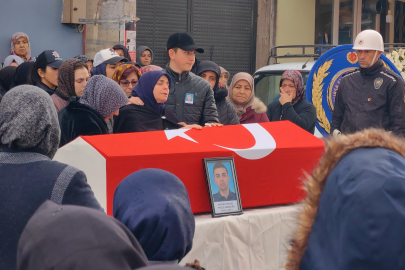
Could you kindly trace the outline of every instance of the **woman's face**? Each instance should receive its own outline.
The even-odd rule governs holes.
[[[106,77],[110,78],[111,80],[115,71],[121,63],[122,62],[116,62],[118,63],[111,64],[107,64],[106,69]]]
[[[90,76],[89,75],[88,70],[85,68],[81,68],[76,70],[75,71],[75,90],[76,96],[81,97],[83,94],[84,89]]]
[[[220,80],[226,85],[228,85],[229,76],[228,73],[221,73]]]
[[[14,49],[16,54],[20,56],[25,57],[27,54],[29,49],[29,45],[25,37],[21,37],[14,43],[15,47]]]
[[[249,98],[251,94],[252,90],[250,84],[245,80],[239,80],[235,85],[232,91],[234,101],[239,104],[244,104]]]
[[[124,51],[121,49],[116,49],[115,52],[121,57],[126,57],[124,55]]]
[[[208,82],[209,82],[213,90],[214,88],[216,83],[217,75],[215,72],[211,71],[206,71],[201,74],[200,73],[200,77],[207,81]]]
[[[283,91],[288,94],[292,96],[292,100],[293,99],[297,96],[296,95],[297,88],[294,82],[290,80],[286,79],[285,78],[282,82],[280,89],[282,91]]]
[[[151,64],[151,52],[149,50],[145,50],[141,55],[140,58],[142,67],[143,66],[147,66]]]
[[[38,73],[41,78],[41,81],[45,84],[52,89],[53,89],[58,86],[58,74],[59,68],[55,68],[48,66],[47,65],[45,72],[44,72],[40,69],[38,69]]]
[[[88,67],[88,71],[90,78],[91,76],[91,72],[90,72],[93,67],[93,62],[91,61],[87,61],[86,63]]]
[[[131,95],[132,91],[132,90],[138,83],[139,78],[138,77],[136,73],[137,72],[133,72],[129,74],[125,80],[120,80],[119,84],[124,91],[128,98]]]
[[[167,98],[168,100],[169,90],[169,82],[168,78],[164,75],[162,75],[159,79],[154,88],[153,93],[156,101],[160,104],[166,102]]]
[[[106,123],[107,122],[109,122],[107,121],[115,116],[118,116],[119,114],[119,109],[117,110],[110,115],[108,116],[104,119]]]

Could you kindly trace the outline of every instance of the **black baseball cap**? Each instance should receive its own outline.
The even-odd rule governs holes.
[[[175,48],[179,48],[185,51],[196,51],[200,53],[204,53],[204,49],[197,47],[193,39],[189,34],[185,33],[176,33],[172,35],[168,38],[167,45],[167,50],[169,50]]]
[[[45,50],[37,57],[35,62],[37,67],[40,68],[44,68],[47,66],[49,66],[55,68],[59,68],[63,63],[64,62],[60,56],[56,51],[52,50]]]

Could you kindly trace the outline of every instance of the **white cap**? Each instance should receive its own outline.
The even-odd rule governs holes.
[[[374,30],[364,30],[358,34],[355,40],[353,48],[355,50],[374,50],[382,52],[384,52],[384,43],[381,34]]]
[[[100,51],[95,55],[94,60],[94,67],[96,67],[101,64],[105,63],[108,64],[113,64],[119,62],[125,62],[129,61],[125,58],[121,57],[112,49],[105,49]]]

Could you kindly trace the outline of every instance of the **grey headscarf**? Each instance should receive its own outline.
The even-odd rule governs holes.
[[[60,131],[56,109],[50,96],[44,91],[36,86],[26,85],[21,85],[12,89],[5,94],[0,105],[0,140],[1,144],[12,148],[21,150],[26,149],[35,149],[46,155],[52,159],[58,149],[60,138]]]
[[[154,59],[154,54],[153,52],[149,47],[145,46],[141,46],[137,48],[136,53],[136,63],[140,65],[141,66],[142,66],[140,58],[141,54],[146,50],[149,50],[151,53],[151,63],[149,64],[152,64]]]
[[[79,102],[83,104],[87,105],[91,107],[101,114],[104,119],[128,103],[128,98],[122,89],[121,86],[111,79],[101,75],[95,75],[90,78],[83,92],[83,96],[81,97]]]

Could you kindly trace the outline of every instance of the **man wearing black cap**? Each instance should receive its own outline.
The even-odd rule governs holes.
[[[45,91],[50,95],[54,94],[58,83],[58,71],[63,62],[62,58],[59,55],[56,51],[50,50],[46,50],[37,57],[35,62],[34,67],[31,71],[30,84],[37,86]]]
[[[215,103],[213,90],[211,88],[210,84],[203,79],[190,72],[195,62],[195,52],[204,53],[203,49],[196,46],[192,37],[186,33],[177,33],[170,36],[167,43],[167,49],[170,60],[164,69],[171,77],[174,82],[171,87],[168,98],[165,104],[168,109],[175,113],[179,121],[189,124],[198,124],[203,126],[207,123],[219,123],[218,115]],[[192,101],[186,98],[192,96]]]

